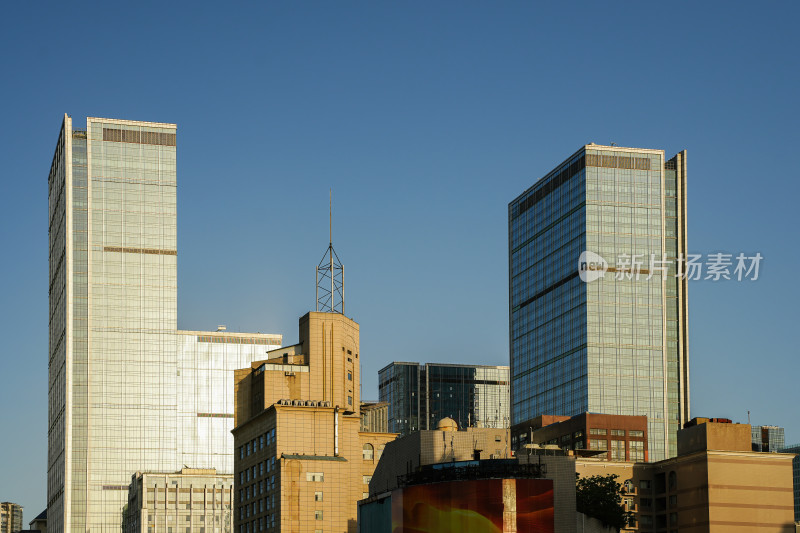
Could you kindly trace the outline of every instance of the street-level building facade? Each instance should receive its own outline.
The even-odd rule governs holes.
[[[676,275],[676,259],[686,257],[686,152],[681,152],[667,160],[662,150],[585,145],[509,204],[509,294],[512,425],[522,424],[542,414],[557,413],[570,417],[584,412],[647,416],[650,457],[655,461],[677,454],[675,433],[689,418],[689,382],[686,279]]]

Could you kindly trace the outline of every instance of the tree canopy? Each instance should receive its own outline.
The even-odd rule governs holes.
[[[626,512],[622,503],[621,484],[616,481],[617,475],[610,474],[604,476],[596,475],[577,479],[576,494],[577,511],[598,519],[605,525],[619,529],[627,525],[630,513]]]

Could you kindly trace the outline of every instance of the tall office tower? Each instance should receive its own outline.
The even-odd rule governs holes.
[[[176,125],[88,117],[85,129],[73,129],[72,119],[65,115],[49,176],[50,341],[49,348],[48,528],[57,533],[119,531],[131,475],[138,471],[178,471],[183,465],[232,471],[233,371],[281,344],[280,336],[177,331],[176,291]]]
[[[509,259],[511,398],[512,439],[528,432],[526,421],[543,414],[573,416],[585,412],[621,415],[647,415],[650,459],[654,461],[677,455],[676,432],[689,418],[689,378],[687,324],[687,286],[685,278],[676,275],[676,258],[686,257],[686,151],[666,161],[662,150],[627,148],[589,144],[580,149],[509,204]],[[669,260],[669,269],[663,280],[664,256]],[[583,261],[583,270],[579,272],[579,258]]]
[[[0,505],[0,533],[14,533],[22,530],[23,526],[23,507],[15,503],[7,502],[2,502]]]
[[[751,426],[752,446],[753,451],[764,452],[777,452],[785,447],[785,435],[783,427],[773,426]]]
[[[453,364],[393,362],[379,371],[379,389],[380,401],[389,403],[389,431],[406,435],[415,431],[436,429],[438,421],[446,417],[454,419],[462,428],[473,427],[509,428],[509,366],[465,365]]]

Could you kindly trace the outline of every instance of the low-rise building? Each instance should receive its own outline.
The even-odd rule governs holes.
[[[567,533],[575,531],[576,521],[575,492],[575,457],[566,455],[559,447],[532,447],[515,456],[509,446],[509,430],[500,428],[460,428],[454,419],[446,418],[437,423],[437,429],[418,431],[388,443],[370,484],[369,499],[359,504],[360,519],[366,520],[359,527],[362,532],[381,531],[374,528],[376,523],[384,524],[388,516],[399,511],[390,509],[395,501],[406,512],[421,490],[434,505],[433,514],[449,513],[448,509],[468,508],[491,521],[500,515],[482,511],[475,498],[498,502],[499,508],[508,510],[512,504],[521,513],[523,506],[516,507],[516,495],[521,487],[534,494],[547,484],[550,495],[549,509],[538,509],[537,513],[549,516],[547,523],[536,523],[541,529],[531,529],[529,523],[523,520],[520,531],[549,531],[548,527],[554,527],[555,531]],[[458,479],[472,481],[494,479],[506,484],[478,483],[453,492],[450,483]],[[425,485],[426,489],[413,488],[413,498],[407,498],[409,488],[410,486]],[[514,479],[542,479],[548,483],[521,481],[506,481]],[[502,496],[507,488],[510,500],[503,500]],[[405,527],[411,527],[411,522],[404,520]]]
[[[227,533],[232,533],[233,523],[233,476],[229,474],[218,474],[215,469],[202,469],[184,468],[177,472],[137,472],[132,477],[128,493],[128,503],[124,510],[123,525],[123,533]]]
[[[40,533],[47,533],[47,509],[45,509],[30,522],[29,523],[29,529],[34,530],[40,531]]]
[[[580,477],[615,474],[623,487],[623,500],[627,510],[633,514],[633,522],[624,531],[636,531],[642,533],[671,532],[700,533],[789,533],[794,531],[792,477],[792,454],[753,452],[751,448],[751,427],[747,424],[735,424],[719,419],[693,419],[677,436],[678,453],[676,457],[653,463],[639,463],[603,460],[596,458],[577,458],[576,471]]]
[[[512,448],[523,449],[526,443],[556,445],[565,450],[589,450],[595,452],[605,452],[606,459],[610,460],[640,462],[648,462],[647,416],[597,414],[593,413],[584,413],[572,417],[549,415],[542,415],[524,423],[514,425],[511,429]]]

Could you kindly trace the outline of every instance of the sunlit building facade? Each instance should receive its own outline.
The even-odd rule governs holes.
[[[647,416],[651,461],[676,456],[676,432],[689,417],[689,383],[686,280],[676,275],[676,258],[686,257],[686,152],[665,161],[664,151],[587,144],[509,204],[509,265],[512,425],[522,425],[539,415],[552,413],[573,416],[583,412]],[[592,252],[607,262],[604,270],[595,271],[597,280],[581,281],[579,261],[583,251]],[[669,265],[666,277],[654,268]]]
[[[124,513],[122,533],[231,533],[233,528],[233,474],[219,474],[213,469],[195,469],[183,468],[179,471],[168,473],[146,472],[136,472],[132,477],[128,493],[128,503]]]
[[[139,471],[175,471],[186,465],[232,471],[233,370],[256,359],[282,342],[279,335],[242,335],[219,332],[177,332],[176,151],[176,125],[88,117],[85,128],[74,129],[71,117],[65,115],[49,174],[50,339],[49,344],[48,528],[54,532],[118,531],[132,473]]]
[[[389,431],[405,435],[415,431],[434,429],[440,419],[447,417],[456,421],[460,427],[509,428],[509,366],[464,365],[454,364],[393,362],[379,371],[379,389],[380,401],[388,403]]]
[[[396,438],[396,434],[361,429],[359,324],[339,313],[310,312],[299,319],[299,343],[270,352],[264,359],[235,372],[236,390],[234,445],[235,533],[316,533],[323,532],[356,533],[357,501],[369,496],[369,483],[386,444]]]
[[[22,530],[23,526],[23,506],[10,502],[0,502],[0,533],[15,533]]]

